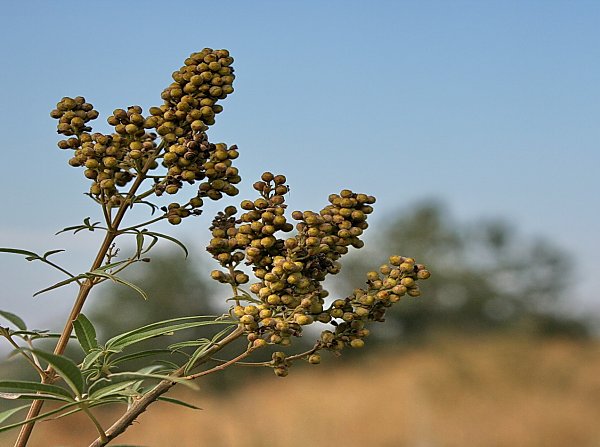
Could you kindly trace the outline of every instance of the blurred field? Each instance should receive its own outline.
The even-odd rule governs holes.
[[[492,447],[600,447],[600,342],[553,339],[537,339],[506,335],[466,337],[445,336],[423,346],[378,355],[370,354],[355,363],[343,363],[327,356],[323,364],[312,368],[292,369],[290,376],[284,379],[273,377],[268,371],[224,396],[209,395],[209,390],[187,396],[188,400],[202,407],[204,411],[194,411],[163,403],[155,404],[127,434],[113,443],[155,447],[193,447],[197,446],[224,447],[316,446],[447,447],[481,446]],[[86,446],[94,435],[89,421],[78,417],[38,425],[31,446]],[[0,445],[10,445],[11,438],[0,438]],[[107,413],[101,418],[108,422],[111,416]]]

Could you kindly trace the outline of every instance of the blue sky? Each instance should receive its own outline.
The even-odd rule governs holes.
[[[573,299],[577,305],[600,310],[599,244],[600,94],[600,3],[595,1],[247,1],[224,2],[80,2],[3,2],[0,21],[1,91],[0,123],[4,161],[0,166],[1,217],[0,245],[34,249],[70,248],[70,256],[59,257],[76,270],[87,269],[95,235],[83,235],[74,242],[63,236],[49,238],[56,231],[97,212],[82,193],[88,189],[81,172],[67,165],[68,154],[56,148],[55,122],[47,114],[62,96],[84,95],[101,112],[97,130],[108,130],[105,120],[113,109],[138,103],[145,108],[160,104],[160,93],[188,54],[203,47],[228,48],[236,60],[236,92],[224,102],[225,110],[210,131],[211,140],[240,145],[239,167],[245,182],[244,193],[264,169],[286,174],[292,187],[291,207],[301,209],[320,208],[328,194],[346,187],[377,196],[377,211],[372,228],[396,210],[431,196],[445,201],[458,220],[503,217],[526,235],[541,235],[572,253],[577,266]],[[41,268],[1,256],[0,265],[1,307],[26,314],[33,306],[32,292],[59,278]],[[70,305],[72,288],[46,296],[33,321],[45,321]],[[209,210],[203,220],[176,228],[176,234],[202,247]]]

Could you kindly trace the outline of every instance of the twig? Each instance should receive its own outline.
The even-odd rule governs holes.
[[[199,377],[207,375],[224,369],[231,365],[232,365],[245,358],[252,353],[253,349],[249,349],[244,352],[236,357],[212,368],[211,369],[192,374],[182,378],[189,380],[193,380]]]

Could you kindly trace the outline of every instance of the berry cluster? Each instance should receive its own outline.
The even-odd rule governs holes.
[[[367,217],[373,210],[374,197],[345,190],[329,196],[329,204],[318,212],[306,211],[294,211],[291,217],[297,221],[295,235],[282,239],[279,234],[292,231],[295,227],[285,217],[285,196],[289,190],[284,176],[266,172],[253,188],[261,194],[255,201],[243,200],[240,207],[246,212],[236,219],[236,207],[229,207],[217,215],[211,227],[213,237],[207,249],[226,271],[216,270],[212,272],[213,279],[233,285],[238,302],[232,311],[246,330],[248,340],[254,345],[265,344],[290,345],[293,336],[301,336],[304,326],[317,322],[333,324],[334,328],[322,332],[317,348],[306,357],[310,364],[320,363],[319,348],[338,352],[346,346],[357,348],[364,346],[363,339],[370,333],[365,324],[371,321],[382,321],[387,307],[400,300],[403,295],[418,296],[420,292],[416,281],[429,278],[429,273],[422,264],[415,264],[414,259],[397,256],[390,257],[390,265],[381,266],[380,273],[372,272],[368,273],[368,289],[358,289],[349,298],[334,300],[327,308],[325,302],[328,293],[321,284],[328,274],[337,274],[340,270],[339,258],[348,252],[349,247],[361,248],[364,244],[360,237],[368,226]],[[252,284],[248,290],[258,298],[246,297],[248,304],[242,305],[243,297],[237,289],[250,280],[241,268],[242,262],[251,267],[254,275],[259,281]],[[282,352],[275,352],[271,364],[277,376],[285,376],[291,363]]]
[[[233,92],[234,71],[231,66],[233,59],[227,50],[213,50],[207,47],[201,51],[192,54],[185,61],[185,65],[172,74],[174,82],[164,90],[161,96],[165,102],[164,106],[151,108],[150,113],[158,119],[157,132],[168,142],[174,142],[180,137],[185,135],[190,128],[193,132],[206,131],[210,125],[214,124],[216,115],[224,109],[217,102]]]
[[[158,160],[162,157],[162,164],[167,170],[166,175],[152,175],[155,181],[153,192],[157,195],[177,193],[186,182],[190,184],[201,181],[196,199],[206,197],[217,201],[224,195],[234,196],[239,192],[234,185],[241,181],[237,168],[232,166],[232,160],[238,157],[237,147],[210,143],[205,132],[215,121],[215,115],[223,110],[217,102],[233,92],[233,59],[227,50],[214,50],[206,48],[186,58],[185,65],[173,74],[174,82],[162,92],[164,104],[159,107],[151,107],[149,116],[144,116],[142,108],[138,106],[115,110],[106,121],[115,128],[112,134],[91,133],[89,121],[98,117],[98,113],[83,97],[63,98],[51,113],[52,117],[59,120],[58,132],[70,138],[59,141],[58,146],[63,149],[71,149],[75,151],[69,162],[74,167],[85,167],[85,176],[94,181],[89,191],[98,201],[114,206],[122,204],[124,198],[117,188],[126,186],[132,179],[139,175],[145,176],[149,171],[158,167]],[[176,223],[188,213],[179,208],[179,214],[168,213],[170,223]],[[163,140],[159,145],[156,141],[159,137]]]
[[[57,104],[57,108],[51,111],[51,117],[59,120],[57,128],[57,132],[66,136],[78,135],[84,132],[89,132],[92,128],[86,125],[90,121],[96,119],[99,115],[98,111],[94,110],[92,104],[86,102],[85,97],[79,96],[75,98],[65,97]],[[62,140],[58,145],[63,149],[76,147],[75,142],[67,140]]]
[[[234,270],[243,260],[254,266],[255,275],[265,275],[265,268],[273,263],[273,257],[280,253],[283,248],[283,241],[275,237],[278,231],[288,232],[293,229],[293,225],[287,222],[284,213],[286,205],[284,196],[290,189],[285,185],[286,179],[283,175],[275,176],[267,171],[262,176],[262,180],[254,184],[254,189],[260,192],[261,196],[254,201],[244,200],[241,204],[241,208],[246,211],[238,220],[234,217],[237,212],[236,207],[227,207],[223,213],[219,213],[214,220],[211,229],[213,237],[207,249],[223,267],[230,269],[229,273],[217,271],[212,274],[214,279],[236,285],[248,282],[248,275],[240,275],[240,271]],[[244,281],[240,282],[241,277]]]
[[[205,132],[197,132],[188,140],[183,140],[170,145],[163,157],[163,164],[168,170],[164,181],[156,185],[155,189],[158,196],[164,192],[171,194],[176,194],[185,182],[192,184],[198,180],[206,180],[199,185],[199,196],[217,200],[225,194],[229,196],[237,195],[238,191],[234,185],[240,182],[241,178],[238,174],[238,169],[232,166],[232,161],[239,156],[237,146],[233,145],[229,149],[225,143],[214,144],[209,142]]]
[[[364,344],[364,338],[369,334],[369,330],[365,328],[366,323],[372,321],[383,322],[385,313],[388,308],[406,295],[414,297],[421,296],[417,281],[429,279],[430,273],[423,264],[415,264],[415,259],[399,256],[390,256],[388,264],[382,265],[379,273],[375,271],[367,272],[367,289],[356,289],[353,294],[345,299],[334,301],[328,311],[331,317],[342,321],[336,324],[335,332],[325,331],[321,333],[321,342],[326,349],[341,350],[345,345],[360,349]]]

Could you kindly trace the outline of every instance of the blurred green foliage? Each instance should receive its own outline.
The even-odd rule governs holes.
[[[417,337],[438,329],[455,329],[465,331],[476,331],[506,328],[516,328],[543,335],[556,334],[583,336],[588,334],[587,322],[573,318],[565,310],[568,303],[573,267],[572,261],[567,253],[550,242],[540,238],[524,237],[515,230],[515,225],[500,219],[494,219],[465,223],[455,222],[446,208],[439,201],[427,201],[390,216],[385,227],[372,240],[367,240],[365,248],[345,259],[344,267],[338,278],[339,289],[349,294],[353,288],[364,285],[366,272],[386,263],[388,254],[398,254],[415,258],[418,263],[424,263],[432,273],[431,278],[422,284],[422,296],[417,298],[406,297],[386,315],[388,321],[373,334],[381,340]]]

